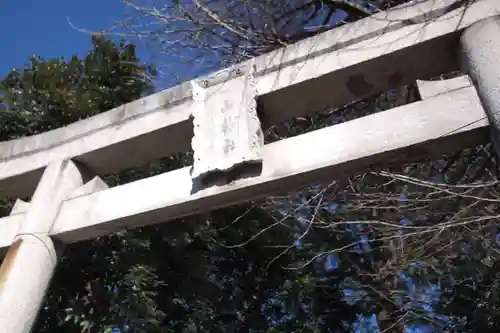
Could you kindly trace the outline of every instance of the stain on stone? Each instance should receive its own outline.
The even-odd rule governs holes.
[[[0,267],[0,291],[7,279],[14,263],[17,254],[22,242],[22,239],[17,239],[19,240],[14,241],[7,252],[7,253]]]
[[[363,75],[357,74],[350,76],[350,77],[346,84],[346,85],[348,89],[351,93],[352,94],[357,97],[361,97],[366,95],[373,89],[373,85],[367,82],[366,81]]]

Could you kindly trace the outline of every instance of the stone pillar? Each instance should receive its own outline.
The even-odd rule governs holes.
[[[479,97],[489,119],[491,132],[491,140],[496,151],[497,157],[500,157],[500,16],[492,16],[476,23],[466,29],[461,37],[460,44],[460,52],[462,70],[470,76],[478,92]]]
[[[32,329],[53,275],[57,264],[60,246],[50,238],[48,234],[55,220],[63,200],[76,189],[82,186],[84,181],[82,174],[75,164],[69,160],[62,160],[53,162],[47,166],[29,205],[17,203],[13,211],[26,210],[25,218],[18,231],[0,268],[0,331],[12,333],[29,333]]]

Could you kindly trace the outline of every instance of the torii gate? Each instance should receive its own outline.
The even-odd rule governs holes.
[[[418,0],[324,33],[236,66],[155,94],[71,125],[38,135],[0,143],[0,193],[21,197],[33,195],[30,203],[17,201],[10,215],[0,220],[0,247],[10,247],[0,269],[0,333],[30,333],[57,264],[59,244],[67,244],[113,233],[126,228],[136,228],[254,199],[278,191],[286,191],[311,183],[361,172],[371,165],[418,160],[423,156],[433,156],[493,140],[499,153],[500,71],[500,0]],[[422,99],[417,102],[269,144],[264,144],[261,128],[298,116],[305,116],[326,108],[334,108],[387,89],[461,68],[469,75],[446,81],[417,81]],[[149,162],[190,148],[192,142],[195,165],[109,189],[99,176]]]

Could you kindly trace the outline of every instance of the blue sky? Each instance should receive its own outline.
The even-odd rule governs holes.
[[[0,55],[0,77],[4,76],[14,67],[19,67],[26,63],[29,56],[36,55],[48,58],[62,56],[67,57],[72,55],[85,53],[90,48],[90,35],[77,31],[68,24],[68,16],[76,27],[92,30],[98,30],[108,27],[115,21],[124,17],[126,8],[120,0],[75,0],[71,1],[55,0],[2,0],[0,4],[0,33],[2,45]]]
[[[110,27],[114,22],[125,18],[135,12],[123,4],[122,0],[19,0],[2,0],[0,4],[0,36],[1,40],[0,55],[0,78],[4,76],[14,68],[20,68],[25,64],[30,56],[36,55],[45,58],[63,57],[67,58],[74,54],[84,55],[90,47],[90,34],[77,30],[69,24],[68,19],[78,28],[90,31],[98,31]],[[174,73],[189,78],[205,73],[203,68],[192,68],[184,66],[181,73]],[[154,54],[150,52],[140,43],[136,43],[139,58],[144,61],[149,61]],[[156,80],[157,88],[164,88],[176,83],[171,78],[165,81]],[[172,65],[177,63],[179,59],[172,59],[167,57],[161,59]],[[339,19],[345,15],[339,12]],[[180,69],[174,65],[175,70]],[[316,25],[317,21],[310,24]]]

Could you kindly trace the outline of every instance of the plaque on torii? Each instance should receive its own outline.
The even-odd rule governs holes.
[[[261,149],[264,144],[264,140],[260,122],[257,112],[257,93],[254,78],[254,66],[252,62],[239,69],[241,74],[235,79],[211,86],[205,81],[192,81],[193,95],[193,101],[192,114],[194,130],[194,135],[192,140],[193,160],[191,175],[194,181],[199,185],[203,187],[215,184],[224,184],[236,179],[252,175],[262,167]]]

